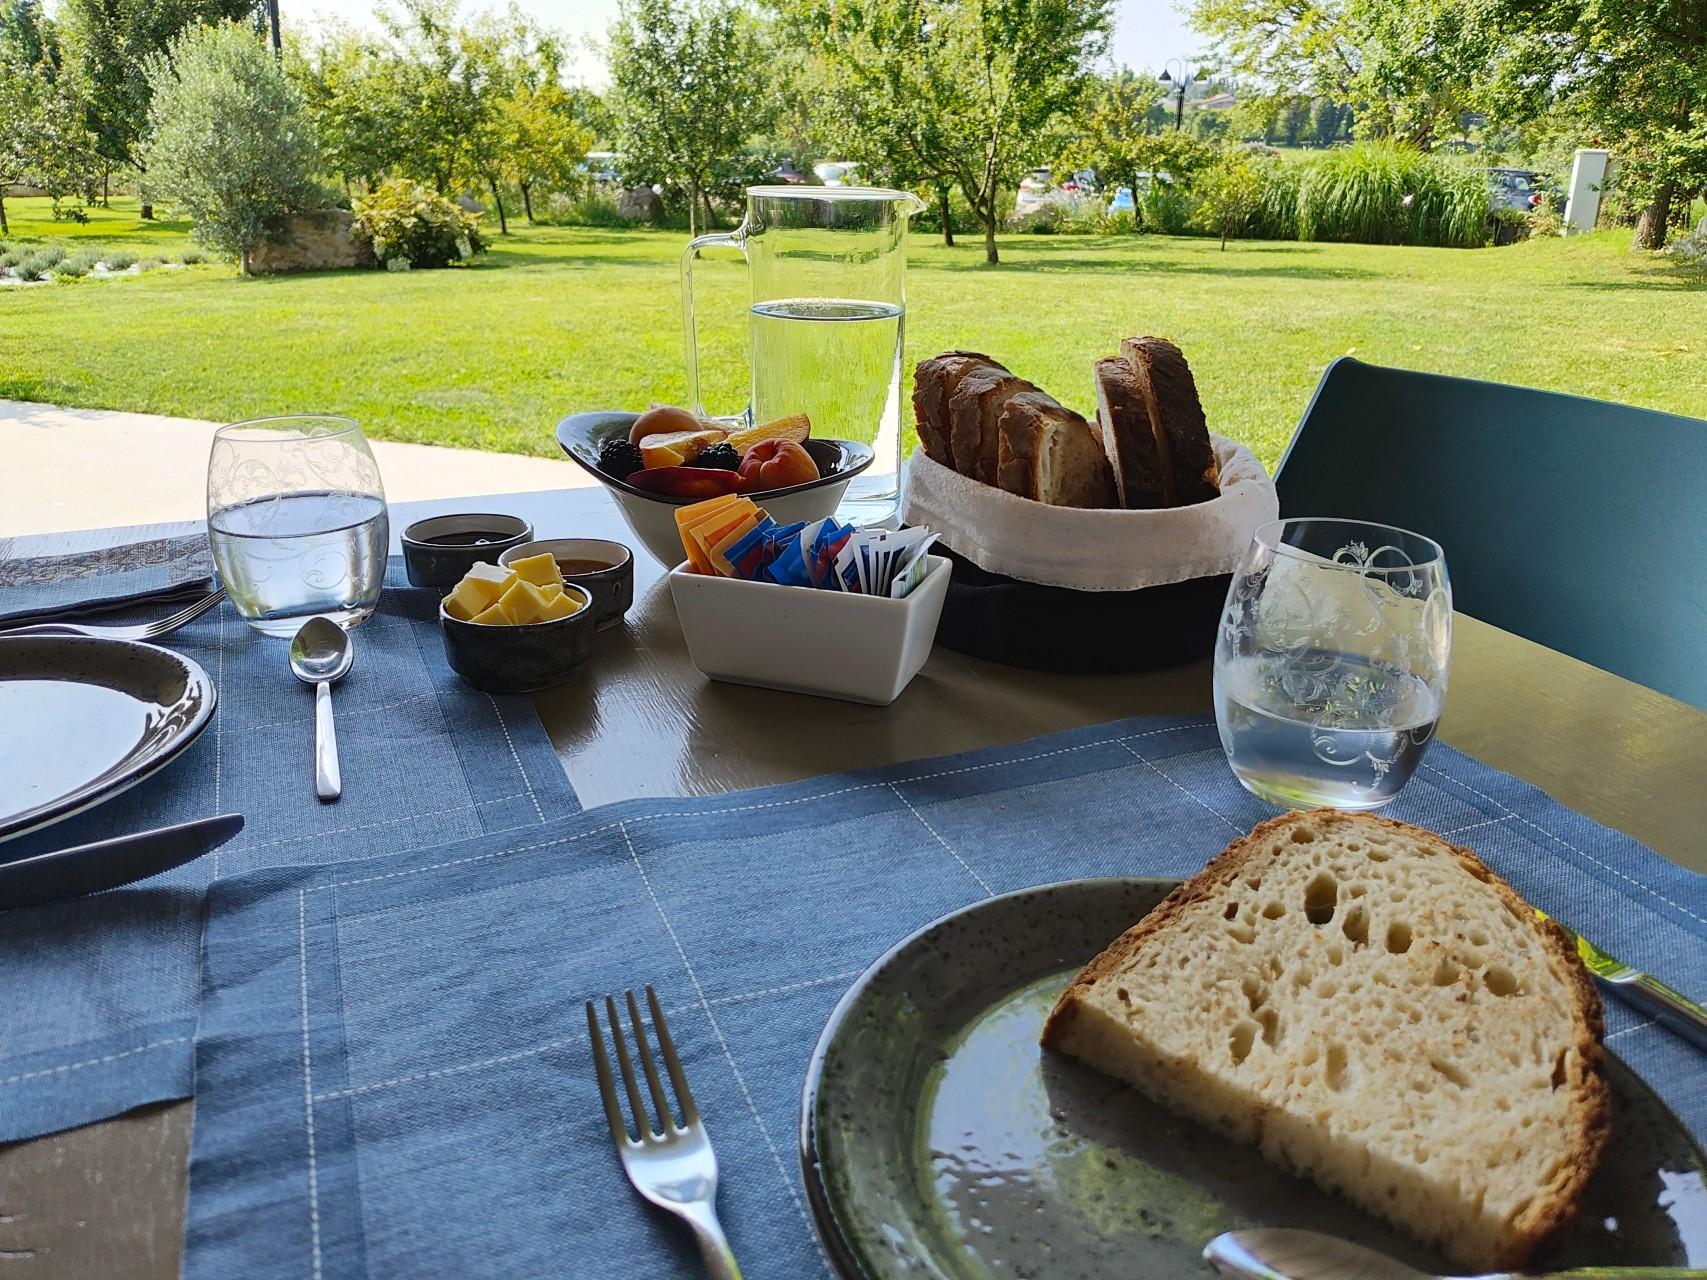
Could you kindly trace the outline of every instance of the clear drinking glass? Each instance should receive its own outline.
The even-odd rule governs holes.
[[[279,416],[227,425],[216,431],[209,459],[207,486],[209,543],[216,568],[239,614],[262,634],[289,638],[309,616],[327,616],[347,629],[371,615],[380,594],[389,540],[388,512],[378,466],[356,421],[343,417]]]
[[[1391,800],[1409,780],[1433,736],[1446,693],[1452,626],[1451,594],[1444,555],[1438,543],[1414,533],[1367,522],[1331,519],[1273,521],[1259,529],[1233,578],[1220,625],[1214,659],[1214,703],[1221,740],[1234,773],[1249,792],[1286,807],[1330,806],[1356,810],[1375,809]]]
[[[747,216],[734,232],[698,236],[686,249],[682,268],[689,406],[702,415],[691,267],[701,249],[716,246],[737,247],[747,260],[750,290],[751,401],[743,416],[744,426],[806,412],[816,436],[871,443],[877,456],[872,465],[852,482],[837,514],[845,521],[864,525],[892,522],[899,500],[902,358],[905,311],[905,241],[909,217],[926,207],[916,196],[897,190],[853,187],[778,186],[747,188]]]

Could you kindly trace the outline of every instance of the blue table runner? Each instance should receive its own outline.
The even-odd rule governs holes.
[[[938,916],[988,895],[1071,877],[1132,874],[1185,876],[1273,810],[1243,792],[1227,770],[1212,723],[1173,717],[1096,726],[1002,748],[710,798],[626,801],[519,833],[354,864],[273,869],[221,882],[210,896],[185,1268],[186,1277],[559,1276],[620,1280],[700,1274],[687,1232],[636,1197],[620,1171],[595,1089],[582,1006],[585,997],[655,983],[720,1158],[722,1216],[749,1280],[799,1280],[828,1273],[808,1222],[795,1145],[806,1061],[832,1007],[856,975],[891,944]],[[1707,992],[1707,881],[1564,808],[1534,788],[1438,744],[1390,812],[1472,846],[1528,898],[1687,992]],[[1609,1000],[1608,1041],[1707,1140],[1707,1056]]]
[[[242,812],[247,824],[238,838],[199,861],[125,890],[0,914],[0,1141],[31,1137],[114,1115],[144,1103],[191,1095],[205,889],[213,880],[260,867],[337,863],[489,833],[530,829],[577,812],[580,807],[528,698],[489,697],[452,674],[443,656],[434,596],[407,588],[394,558],[377,613],[354,631],[356,665],[333,693],[345,793],[335,805],[315,798],[312,771],[313,694],[287,671],[285,641],[260,637],[225,604],[165,641],[206,668],[219,693],[215,718],[183,756],[151,779],[92,811],[0,846],[6,859],[228,811]],[[126,587],[148,589],[151,583],[139,577]]]

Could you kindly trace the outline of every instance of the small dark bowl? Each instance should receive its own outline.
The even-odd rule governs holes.
[[[520,517],[490,513],[467,513],[426,518],[409,525],[400,537],[408,580],[412,586],[448,593],[476,562],[496,563],[505,550],[533,539],[533,527]],[[453,535],[485,537],[483,542],[449,545],[434,543],[428,539]]]
[[[537,691],[564,683],[590,656],[595,627],[595,614],[591,594],[584,588],[569,583],[563,590],[577,592],[585,601],[582,609],[565,618],[516,626],[480,624],[456,619],[439,607],[445,652],[451,668],[476,688],[489,693],[521,694]]]
[[[597,560],[605,562],[607,567],[584,573],[564,574],[564,581],[585,588],[592,597],[597,630],[603,631],[620,623],[633,602],[634,582],[633,554],[625,544],[610,540],[586,538],[561,538],[535,541],[511,548],[500,557],[499,564],[507,568],[516,560],[540,554],[550,554],[560,562],[566,559]]]

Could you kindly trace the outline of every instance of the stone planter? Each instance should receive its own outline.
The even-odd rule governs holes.
[[[257,247],[250,257],[249,270],[253,275],[352,268],[372,268],[378,265],[369,240],[355,225],[354,216],[347,210],[332,209],[310,211],[286,215],[276,236]]]

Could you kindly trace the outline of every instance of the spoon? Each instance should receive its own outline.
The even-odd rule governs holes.
[[[1249,1280],[1455,1280],[1426,1274],[1374,1250],[1311,1231],[1288,1229],[1254,1229],[1224,1233],[1209,1242],[1202,1255],[1221,1275]],[[1596,1267],[1539,1273],[1499,1272],[1456,1278],[1460,1280],[1698,1280],[1707,1273],[1690,1267]]]
[[[299,680],[316,687],[315,745],[316,763],[316,793],[321,801],[336,801],[341,794],[341,780],[331,702],[331,686],[351,669],[354,657],[352,642],[343,629],[326,617],[313,617],[306,621],[293,637],[288,654],[291,671]]]

